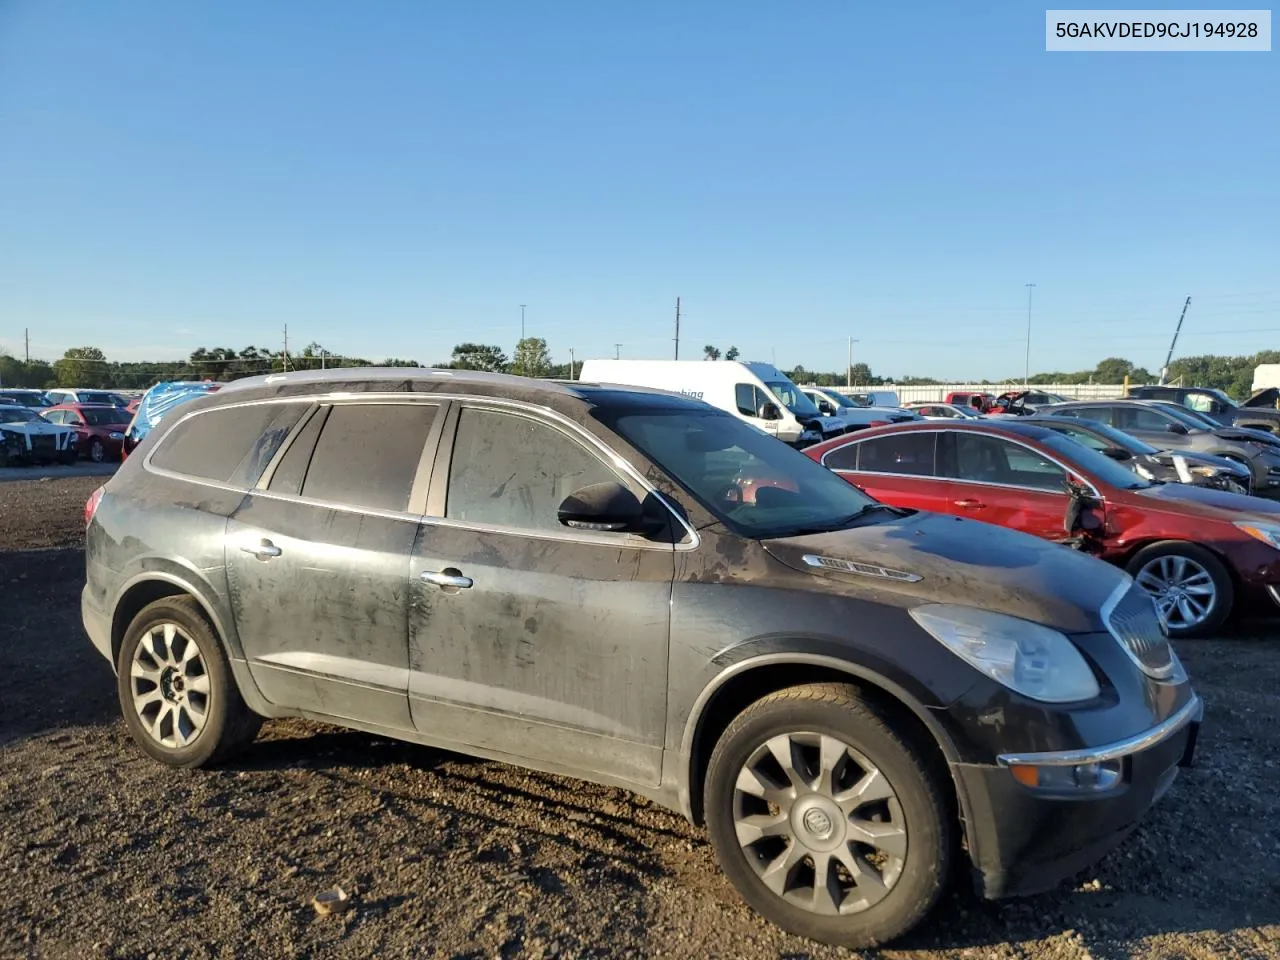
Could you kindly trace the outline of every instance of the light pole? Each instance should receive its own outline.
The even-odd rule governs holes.
[[[1024,372],[1024,389],[1029,385],[1029,365],[1030,349],[1032,306],[1032,296],[1035,283],[1029,283],[1025,284],[1028,290],[1027,324],[1026,343],[1026,350]]]
[[[526,307],[525,303],[520,305],[521,313],[521,341],[525,340],[525,313]]]

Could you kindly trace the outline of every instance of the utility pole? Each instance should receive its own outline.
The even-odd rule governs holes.
[[[620,348],[622,344],[616,342],[615,347],[615,359],[620,359]]]
[[[287,323],[285,323],[283,329],[283,357],[282,362],[283,372],[288,372],[288,338]]]
[[[1163,385],[1167,382],[1168,371],[1181,327],[1191,300],[1189,295],[1185,302],[1175,330],[1175,333],[1168,352],[1165,363],[1161,369],[1160,384]]]
[[[570,376],[569,378],[571,381],[575,379],[575,352],[574,348],[570,348],[571,361],[570,366]]]
[[[30,364],[29,337],[29,328],[24,328],[24,342],[25,364],[29,366]]]
[[[1029,366],[1032,310],[1032,294],[1036,283],[1028,283],[1024,285],[1028,288],[1027,328],[1026,341],[1026,351],[1024,373],[1024,389],[1029,385]]]
[[[677,296],[676,301],[675,324],[675,336],[674,340],[675,346],[675,354],[674,359],[679,360],[679,338],[680,316],[680,297]]]
[[[326,369],[326,351],[322,346],[321,351],[322,370]]]
[[[520,305],[521,311],[521,341],[525,340],[525,313],[526,307],[525,303]]]

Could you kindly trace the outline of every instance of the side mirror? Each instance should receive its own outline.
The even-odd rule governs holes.
[[[1189,432],[1186,426],[1179,423],[1170,423],[1165,426],[1165,431],[1174,434],[1185,435]]]
[[[571,528],[612,532],[623,532],[637,530],[642,526],[643,510],[641,502],[628,488],[617,482],[604,482],[580,488],[564,499],[558,509],[559,523]]]
[[[1109,446],[1100,450],[1104,455],[1114,460],[1121,461],[1128,461],[1132,459],[1132,454],[1128,451],[1122,448],[1114,446]]]
[[[776,404],[769,402],[765,402],[759,407],[757,414],[761,419],[769,421],[777,420],[781,419],[781,412]]]
[[[829,416],[833,416],[836,412],[834,407],[829,402],[823,402],[819,405],[819,409],[822,414]]]

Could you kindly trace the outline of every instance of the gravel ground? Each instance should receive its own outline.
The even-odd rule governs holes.
[[[674,815],[626,793],[295,720],[269,723],[252,749],[230,766],[210,771],[174,773],[143,757],[123,733],[110,670],[82,635],[77,596],[82,579],[81,507],[98,478],[0,483],[0,817],[0,957],[651,957],[794,958],[852,956],[783,934],[750,913],[721,876],[704,835]],[[892,958],[1280,958],[1280,733],[1274,717],[1280,678],[1280,646],[1256,632],[1179,647],[1208,706],[1197,768],[1186,771],[1137,834],[1096,868],[1050,895],[992,904],[957,892],[907,941],[873,956]],[[336,884],[353,893],[353,907],[343,916],[318,917],[308,903],[314,894]]]

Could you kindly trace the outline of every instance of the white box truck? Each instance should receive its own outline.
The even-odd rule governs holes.
[[[848,425],[841,418],[822,415],[810,399],[782,372],[770,364],[738,361],[701,361],[617,360],[584,360],[579,380],[597,383],[646,387],[689,396],[728,412],[791,445],[801,447],[847,432]]]

